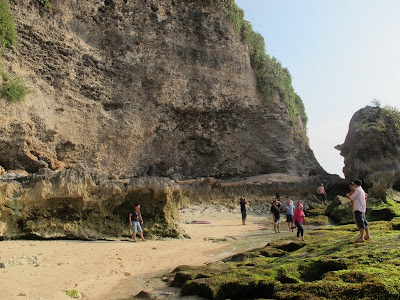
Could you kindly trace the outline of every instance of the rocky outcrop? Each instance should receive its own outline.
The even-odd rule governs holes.
[[[55,171],[48,169],[42,169],[35,174],[30,174],[25,171],[8,172],[0,176],[0,239],[26,238],[43,239],[128,239],[131,235],[127,217],[135,203],[140,203],[144,220],[144,230],[147,237],[154,235],[168,237],[186,236],[180,227],[179,209],[195,205],[200,205],[206,208],[236,211],[239,209],[238,198],[243,195],[248,201],[248,212],[269,214],[272,199],[275,197],[275,188],[279,187],[282,197],[289,196],[294,200],[303,202],[306,208],[321,203],[315,196],[315,188],[322,179],[314,176],[297,177],[280,174],[274,174],[234,180],[219,180],[211,178],[183,181],[176,181],[166,178],[145,177],[126,179],[108,179],[107,174],[92,170],[81,164],[73,168]],[[330,184],[337,184],[336,180],[327,185],[329,191]]]
[[[343,170],[345,177],[351,180],[358,178],[363,180],[367,187],[373,187],[370,193],[380,198],[384,198],[386,189],[391,188],[400,190],[400,112],[394,108],[375,106],[376,107],[368,106],[355,113],[350,122],[349,130],[344,143],[336,147],[344,158],[345,166]]]
[[[203,1],[111,1],[52,1],[50,10],[39,5],[34,1],[15,0],[12,6],[19,35],[19,45],[3,52],[4,65],[24,79],[33,90],[24,103],[11,105],[0,100],[0,165],[7,170],[21,169],[34,173],[43,168],[58,170],[81,163],[106,173],[110,178],[128,178],[136,176],[160,176],[180,179],[212,176],[218,178],[224,178],[272,173],[286,173],[296,175],[320,174],[324,173],[306,142],[300,137],[305,134],[305,128],[294,128],[286,106],[278,94],[266,104],[259,92],[247,49],[223,12]]]
[[[118,239],[131,237],[128,216],[136,202],[142,204],[142,214],[145,222],[144,230],[147,235],[159,235],[175,237],[181,234],[177,225],[178,211],[181,199],[180,187],[169,179],[153,178],[146,178],[126,180],[109,180],[106,175],[91,171],[82,164],[75,168],[58,171],[43,169],[37,174],[10,173],[0,176],[0,239],[21,238],[40,238],[50,239],[54,238],[71,239]]]
[[[394,190],[389,189],[386,192],[387,197],[383,199],[368,197],[367,202],[367,207],[366,216],[368,221],[390,221],[396,217],[400,217],[400,193]],[[326,211],[326,215],[330,218],[335,222],[339,224],[347,224],[354,223],[354,220],[352,208],[352,202],[348,197],[337,196],[331,204],[327,207]]]

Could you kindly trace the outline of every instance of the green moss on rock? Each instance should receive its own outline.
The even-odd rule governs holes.
[[[227,260],[223,263],[210,264],[206,266],[193,268],[187,267],[178,270],[176,276],[183,286],[182,295],[196,295],[210,299],[258,299],[262,298],[285,299],[399,299],[400,293],[400,255],[398,227],[400,223],[400,218],[395,218],[390,221],[370,222],[373,239],[361,244],[353,243],[358,234],[356,225],[333,226],[307,232],[307,244],[284,240],[280,240],[269,244],[263,248],[245,252],[242,261]]]

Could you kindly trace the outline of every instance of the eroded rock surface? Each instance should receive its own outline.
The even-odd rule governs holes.
[[[106,175],[93,171],[81,165],[73,169],[68,169],[60,171],[42,170],[37,174],[32,175],[16,174],[8,174],[0,176],[0,238],[38,238],[111,239],[130,238],[128,216],[136,202],[142,203],[142,213],[145,223],[146,234],[152,234],[175,237],[181,235],[177,223],[180,195],[180,187],[169,179],[155,178],[146,178],[126,180],[109,180]]]
[[[368,187],[374,186],[372,193],[381,198],[385,198],[385,192],[387,188],[394,188],[400,191],[400,112],[394,109],[386,107],[382,108],[378,106],[368,106],[355,113],[350,122],[349,130],[344,143],[336,147],[344,158],[345,166],[343,170],[346,178],[353,180],[358,178],[364,181]]]
[[[106,173],[113,178],[140,176],[164,176],[179,179],[211,176],[221,178],[269,173],[289,173],[297,175],[324,173],[307,144],[301,137],[307,129],[293,126],[286,106],[278,94],[267,105],[258,91],[247,48],[223,12],[201,1],[52,1],[50,11],[33,1],[16,0],[12,7],[19,35],[19,46],[5,51],[3,58],[5,66],[24,79],[34,91],[23,104],[9,105],[0,100],[0,165],[7,170],[24,169],[33,174],[43,167],[56,170],[82,163]]]
[[[212,178],[184,181],[176,181],[166,178],[146,177],[126,179],[109,179],[107,175],[97,170],[93,170],[81,164],[73,168],[55,171],[44,169],[35,174],[20,171],[8,172],[0,176],[0,239],[24,238],[47,239],[130,239],[131,235],[127,217],[135,203],[141,203],[145,234],[148,238],[151,235],[167,237],[175,237],[186,236],[180,227],[179,209],[189,208],[193,205],[200,205],[206,209],[217,209],[239,211],[239,196],[247,197],[249,213],[269,214],[271,201],[275,196],[275,188],[279,187],[283,197],[290,196],[293,200],[303,202],[306,208],[319,202],[315,196],[314,189],[322,179],[318,177],[298,177],[279,174],[236,180],[219,180]]]

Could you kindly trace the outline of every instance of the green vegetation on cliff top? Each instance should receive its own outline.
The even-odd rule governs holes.
[[[211,299],[258,299],[262,298],[285,299],[400,299],[400,250],[398,246],[400,235],[400,218],[396,218],[389,222],[382,221],[370,223],[370,228],[373,235],[373,239],[357,245],[353,242],[358,233],[355,225],[336,226],[326,227],[306,233],[307,243],[282,240],[270,243],[263,248],[254,250],[228,258],[224,262],[214,263],[200,267],[189,267],[183,266],[176,269],[173,285],[182,287],[182,295],[197,295]]]
[[[393,131],[394,134],[400,135],[400,111],[396,107],[386,106],[382,107],[378,99],[371,102],[373,106],[377,110],[374,116],[368,116],[356,123],[357,131],[364,134],[370,130],[376,132],[387,133]]]
[[[236,32],[240,34],[243,42],[248,45],[251,63],[253,69],[257,78],[257,85],[258,89],[263,95],[265,103],[268,103],[278,96],[283,100],[287,107],[289,116],[293,123],[301,128],[306,128],[307,120],[304,105],[300,97],[294,91],[292,84],[292,79],[288,69],[283,67],[277,59],[267,54],[264,39],[261,34],[253,31],[251,23],[243,19],[244,15],[243,10],[238,7],[234,0],[204,0],[209,4],[218,6],[226,14],[227,18],[231,21]],[[306,136],[300,134],[304,141],[308,141]]]

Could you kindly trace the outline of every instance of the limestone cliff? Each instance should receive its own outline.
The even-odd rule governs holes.
[[[255,75],[250,62],[248,49],[223,12],[205,1],[184,1],[180,0],[158,1],[108,1],[52,1],[50,10],[39,5],[34,1],[17,0],[12,6],[19,35],[19,45],[4,52],[4,63],[11,71],[23,78],[34,91],[24,103],[9,105],[0,100],[0,164],[6,170],[21,169],[34,173],[44,167],[56,170],[82,163],[106,173],[113,178],[128,178],[134,176],[164,176],[179,179],[211,176],[221,178],[269,173],[287,173],[297,175],[324,173],[307,144],[301,137],[305,135],[305,124],[295,127],[288,115],[288,109],[278,92],[267,104],[258,90]]]
[[[376,106],[368,106],[356,112],[350,121],[349,130],[344,143],[336,147],[344,158],[345,166],[343,170],[346,178],[353,180],[357,178],[362,179],[368,187],[379,186],[384,189],[389,188],[400,190],[400,112],[394,108],[386,107],[383,108],[378,105]],[[380,197],[383,195],[376,195]]]
[[[134,202],[142,203],[146,234],[177,236],[183,233],[178,229],[179,207],[189,202],[203,202],[236,206],[236,195],[244,195],[252,201],[266,203],[266,196],[272,196],[277,185],[288,195],[293,195],[301,199],[314,199],[313,191],[321,181],[335,186],[339,178],[329,176],[319,165],[307,143],[305,115],[297,115],[283,90],[291,87],[289,75],[280,86],[260,86],[257,67],[250,59],[251,50],[224,11],[210,1],[168,0],[132,0],[116,1],[110,0],[50,1],[51,8],[42,7],[37,1],[15,0],[11,6],[18,32],[19,44],[4,51],[3,66],[24,80],[34,92],[22,103],[9,104],[3,98],[0,102],[0,239],[20,237],[102,239],[129,237],[127,216]],[[288,76],[288,71],[282,67],[276,76]],[[263,72],[273,78],[276,68]],[[301,99],[296,95],[293,101],[302,108]],[[215,177],[204,180],[200,177]],[[262,92],[269,91],[269,97]]]

